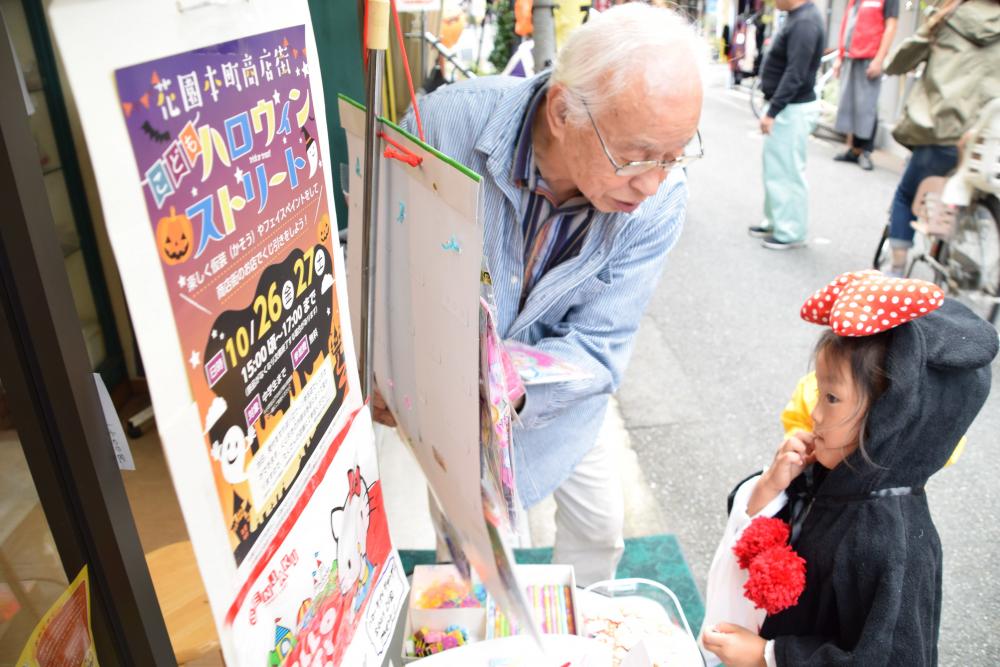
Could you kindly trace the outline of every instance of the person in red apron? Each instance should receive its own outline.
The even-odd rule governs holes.
[[[838,56],[834,66],[835,75],[841,78],[841,94],[835,126],[836,131],[847,135],[847,146],[845,151],[833,158],[838,161],[857,163],[863,170],[871,170],[873,166],[870,156],[877,127],[878,105],[883,63],[895,35],[899,10],[899,0],[849,0],[841,24],[838,46]]]

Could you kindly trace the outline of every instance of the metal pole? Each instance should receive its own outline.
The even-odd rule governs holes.
[[[368,0],[368,63],[363,214],[362,243],[360,338],[359,364],[363,397],[371,398],[373,386],[373,370],[372,355],[374,336],[374,298],[376,278],[378,176],[380,159],[378,132],[378,119],[381,114],[381,86],[385,64],[384,60],[388,39],[389,0]]]
[[[550,0],[535,0],[532,9],[532,25],[534,45],[532,51],[536,73],[540,72],[551,67],[556,55],[554,16],[555,3]]]
[[[485,27],[490,17],[491,11],[490,7],[488,4],[484,15],[479,27],[480,31],[475,67],[476,72],[480,71],[485,32]]]
[[[426,82],[427,72],[425,59],[427,50],[423,40],[426,33],[426,11],[422,10],[419,12],[420,18],[420,26],[419,30],[420,36],[418,57],[419,77],[417,86],[423,88]]]

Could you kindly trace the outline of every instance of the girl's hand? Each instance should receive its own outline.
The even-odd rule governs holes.
[[[802,431],[798,431],[784,441],[778,449],[771,465],[759,481],[770,489],[780,493],[789,487],[792,481],[801,474],[804,468],[815,461],[814,448],[815,437],[813,433]]]
[[[771,465],[761,476],[757,482],[748,503],[747,514],[752,517],[759,512],[788,487],[795,478],[801,474],[804,468],[815,461],[814,448],[814,433],[799,431],[785,440],[779,448]]]
[[[766,667],[764,655],[766,641],[754,633],[741,626],[727,623],[720,623],[710,629],[705,631],[702,636],[703,645],[729,667]]]

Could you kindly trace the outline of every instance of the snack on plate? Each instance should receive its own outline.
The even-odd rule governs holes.
[[[638,596],[632,597],[605,598],[598,604],[587,604],[583,612],[583,621],[585,636],[596,639],[610,648],[614,667],[621,665],[631,651],[642,641],[650,654],[651,664],[675,667],[687,667],[702,664],[698,650],[691,637],[685,630],[674,623],[661,605],[654,601]]]

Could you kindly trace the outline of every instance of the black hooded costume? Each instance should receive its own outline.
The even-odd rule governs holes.
[[[940,309],[890,331],[886,363],[891,385],[869,410],[864,447],[877,467],[867,463],[857,450],[831,472],[814,463],[787,488],[788,503],[777,516],[792,525],[792,546],[806,562],[806,587],[796,605],[766,619],[759,634],[773,640],[778,666],[844,665],[869,667],[879,665],[915,667],[936,665],[942,589],[942,551],[923,488],[929,477],[942,468],[986,400],[991,384],[991,362],[998,352],[998,332],[959,303],[948,298]]]

